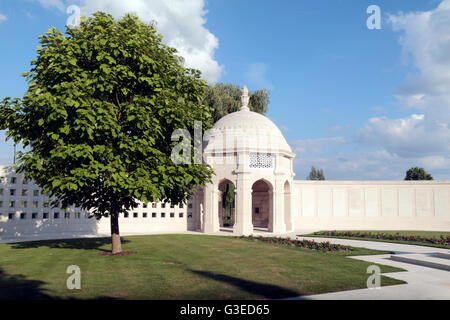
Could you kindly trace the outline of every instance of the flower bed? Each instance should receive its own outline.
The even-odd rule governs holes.
[[[424,243],[441,245],[450,247],[450,236],[445,236],[441,235],[439,238],[433,237],[425,237],[410,235],[401,235],[398,233],[393,234],[383,233],[360,232],[342,231],[326,231],[322,232],[314,232],[313,234],[317,236],[329,236],[359,238],[377,239],[386,240],[406,241],[409,242]]]
[[[256,237],[252,235],[246,236],[235,237],[238,238],[253,241],[265,242],[270,244],[302,248],[314,250],[327,252],[346,251],[352,251],[353,248],[345,246],[338,244],[332,244],[328,241],[322,242],[318,242],[306,240],[300,240],[299,241],[297,237],[295,240],[287,238],[275,237],[266,237],[260,236]]]

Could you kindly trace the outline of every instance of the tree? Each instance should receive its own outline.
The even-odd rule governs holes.
[[[312,165],[311,170],[307,178],[309,180],[325,180],[325,178],[324,174],[323,169],[316,170],[314,166],[313,167]]]
[[[414,167],[407,170],[406,175],[404,180],[433,180],[433,177],[422,168],[416,167]]]
[[[211,117],[209,108],[201,103],[206,85],[198,70],[187,69],[182,66],[182,59],[176,55],[176,50],[163,44],[162,39],[152,24],[145,24],[132,15],[126,15],[118,21],[110,15],[99,12],[88,19],[82,19],[79,27],[73,28],[68,27],[65,35],[53,27],[40,37],[37,60],[31,62],[31,71],[24,74],[28,81],[28,89],[23,98],[5,98],[0,104],[0,129],[7,129],[7,139],[13,139],[15,143],[21,142],[28,151],[18,153],[18,172],[23,172],[26,178],[33,179],[47,193],[62,204],[66,210],[71,204],[91,211],[97,219],[109,216],[111,223],[112,253],[121,252],[118,216],[136,205],[138,201],[147,202],[165,201],[180,204],[193,195],[195,187],[211,181],[212,169],[204,164],[175,164],[171,159],[171,150],[178,142],[170,140],[172,133],[179,128],[194,128],[194,121],[203,121],[203,133]]]
[[[324,174],[323,169],[320,169],[318,172],[318,180],[326,180]]]
[[[229,113],[237,111],[240,109],[241,100],[241,88],[235,84],[231,84],[217,83],[217,84],[209,86],[205,88],[204,103],[213,110],[212,114],[213,122],[217,121],[222,117]],[[249,110],[263,114],[267,112],[270,99],[270,91],[265,89],[253,91],[253,93],[249,92],[250,99],[249,102]]]

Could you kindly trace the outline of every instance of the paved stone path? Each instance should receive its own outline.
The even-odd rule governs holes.
[[[406,284],[382,287],[378,289],[365,289],[353,290],[298,297],[292,299],[305,300],[309,299],[318,300],[427,300],[450,299],[450,272],[443,270],[390,260],[391,254],[386,255],[354,256],[350,258],[401,268],[407,270],[406,272],[385,273],[382,275],[401,280],[406,281]],[[450,254],[450,250],[446,249],[422,246],[401,244],[382,242],[311,237],[297,237],[318,242],[328,241],[332,243],[392,252],[396,254],[412,254],[419,253],[424,254],[441,252]],[[297,234],[305,234],[302,232],[288,234],[288,236],[295,239]]]

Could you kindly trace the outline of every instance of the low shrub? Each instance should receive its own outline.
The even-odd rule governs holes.
[[[374,233],[368,232],[360,233],[362,232],[340,231],[325,231],[323,232],[315,232],[312,234],[319,236],[323,235],[327,236],[348,237],[365,238],[374,239],[393,240],[413,242],[420,243],[425,243],[442,245],[450,247],[450,236],[446,236],[442,235],[438,238],[434,236],[430,238],[431,237],[425,237],[410,235],[401,235],[398,233],[393,234],[383,233]]]
[[[326,252],[350,251],[354,249],[350,247],[337,244],[332,244],[328,241],[322,242],[317,242],[303,239],[299,240],[298,238],[294,239],[285,238],[279,237],[270,237],[256,236],[251,235],[249,236],[241,236],[236,238],[238,238],[253,241],[265,242],[271,244],[309,249],[314,250]]]

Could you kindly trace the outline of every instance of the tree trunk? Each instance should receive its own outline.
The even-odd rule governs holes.
[[[119,224],[118,220],[119,214],[118,212],[113,212],[115,213],[111,213],[110,221],[111,223],[111,231],[112,249],[112,253],[114,254],[122,252],[121,242],[120,238],[119,229]]]

